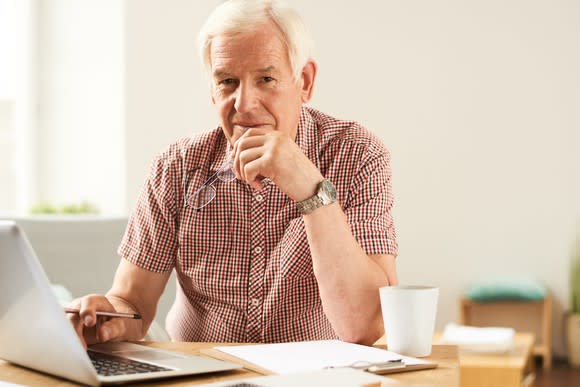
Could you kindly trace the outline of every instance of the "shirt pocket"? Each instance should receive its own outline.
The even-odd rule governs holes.
[[[309,277],[313,276],[312,258],[306,234],[302,217],[290,220],[277,250],[279,262],[279,270],[281,277],[288,279],[296,279]]]

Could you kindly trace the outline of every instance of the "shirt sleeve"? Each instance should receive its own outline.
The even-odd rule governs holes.
[[[141,192],[135,209],[131,216],[118,252],[121,257],[144,269],[155,272],[166,272],[171,271],[174,265],[178,248],[177,239],[177,226],[175,206],[175,191],[178,186],[178,174],[174,165],[171,149],[155,158],[151,166],[150,173]]]
[[[398,248],[393,218],[391,213],[393,205],[393,196],[391,184],[390,155],[387,150],[383,148],[383,152],[374,155],[368,160],[362,162],[351,183],[348,196],[344,205],[346,215],[350,223],[352,232],[359,244],[368,255],[387,254],[395,256],[398,254]]]

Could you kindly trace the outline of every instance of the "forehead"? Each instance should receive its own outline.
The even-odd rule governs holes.
[[[276,27],[267,24],[256,28],[254,31],[233,34],[219,35],[213,38],[210,49],[210,57],[212,70],[218,69],[244,68],[248,69],[261,68],[272,66],[278,68],[289,67],[289,62],[287,56],[287,51],[280,32]]]

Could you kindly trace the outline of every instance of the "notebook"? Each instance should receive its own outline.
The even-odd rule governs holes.
[[[161,350],[130,343],[104,343],[91,346],[85,351],[72,326],[51,290],[49,282],[35,254],[22,231],[13,221],[0,221],[0,281],[2,288],[0,295],[0,358],[19,365],[88,385],[114,384],[239,369],[242,365],[231,362]],[[97,368],[102,371],[99,375]]]
[[[363,371],[345,368],[339,369],[327,369],[318,371],[280,375],[273,375],[253,377],[242,379],[217,382],[199,385],[199,387],[322,387],[326,386],[339,387],[360,387],[365,386],[382,387],[394,385],[395,386],[401,386],[401,383],[394,379],[377,375]]]

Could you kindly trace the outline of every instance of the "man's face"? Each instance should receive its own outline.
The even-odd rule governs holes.
[[[263,128],[285,132],[295,140],[301,105],[310,97],[302,89],[303,79],[294,80],[286,50],[278,29],[273,24],[269,23],[258,27],[256,31],[241,34],[217,36],[212,40],[210,53],[212,77],[212,100],[217,109],[224,133],[232,146],[247,128]]]

